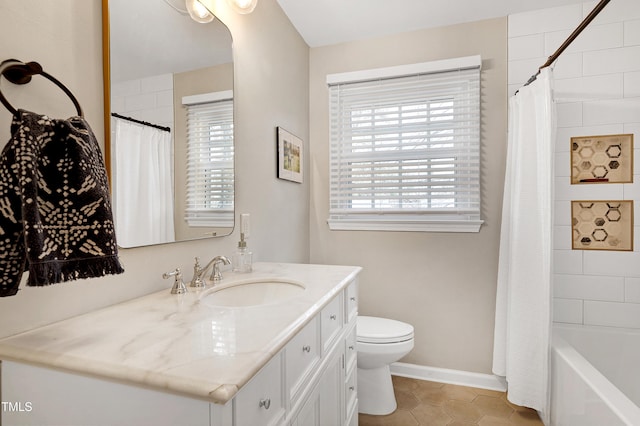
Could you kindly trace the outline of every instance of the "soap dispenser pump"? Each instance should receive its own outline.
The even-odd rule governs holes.
[[[240,240],[237,249],[233,255],[232,264],[232,270],[235,272],[246,273],[252,271],[252,252],[247,248],[247,244],[245,238],[249,238],[249,222],[250,214],[240,214]]]

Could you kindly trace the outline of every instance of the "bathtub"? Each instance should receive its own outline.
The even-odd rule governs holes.
[[[640,330],[617,329],[613,328],[554,324],[552,336],[551,367],[551,426],[614,426],[619,425],[640,426]]]

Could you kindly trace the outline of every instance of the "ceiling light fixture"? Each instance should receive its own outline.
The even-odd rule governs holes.
[[[198,0],[185,0],[186,8],[191,18],[195,21],[201,23],[208,23],[214,20],[215,16]]]
[[[257,4],[258,0],[226,0],[235,12],[242,14],[248,14],[252,12],[255,8]]]

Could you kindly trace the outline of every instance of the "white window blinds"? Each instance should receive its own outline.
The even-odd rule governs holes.
[[[420,72],[420,64],[372,72],[375,78],[360,78],[352,73],[329,77],[330,107],[330,211],[329,224],[332,229],[369,229],[376,230],[477,232],[482,222],[480,216],[480,57],[471,57],[439,64],[430,63]],[[410,74],[403,73],[409,68]]]
[[[201,95],[182,99],[187,109],[187,178],[185,219],[190,226],[233,226],[234,212],[234,171],[233,100],[223,96],[219,99],[204,101]]]

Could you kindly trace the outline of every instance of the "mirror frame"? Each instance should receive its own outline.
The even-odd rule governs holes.
[[[108,182],[113,197],[112,175],[111,164],[112,159],[111,150],[111,75],[110,38],[110,27],[109,0],[101,0],[102,10],[102,49],[103,71],[103,99],[104,135],[103,153]],[[161,245],[193,240],[222,237],[231,235],[235,227],[235,212],[234,214],[234,221],[228,233],[199,238],[192,238],[171,242],[120,248],[130,248],[147,247],[155,245]],[[235,177],[234,179],[234,211],[236,198]],[[233,74],[233,89],[235,92],[235,71]],[[233,118],[235,123],[236,114],[234,106]],[[225,23],[221,21],[222,23],[230,33],[230,30]],[[234,156],[234,170],[236,161]],[[234,132],[234,144],[235,142],[235,130]],[[231,53],[235,58],[235,53]]]
[[[102,54],[103,62],[103,97],[104,119],[104,158],[108,180],[111,188],[111,140],[110,142],[111,130],[110,125],[111,121],[110,117],[111,105],[110,98],[111,94],[110,61],[110,28],[108,0],[102,0],[102,42],[103,50]]]

